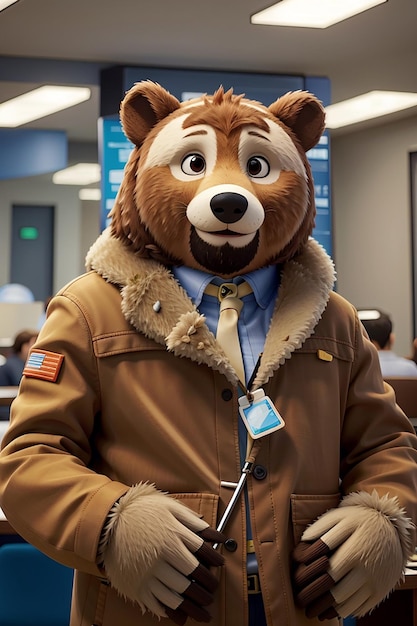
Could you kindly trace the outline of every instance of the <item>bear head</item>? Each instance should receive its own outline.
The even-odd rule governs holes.
[[[162,87],[148,80],[135,85],[126,95],[121,105],[121,121],[126,136],[134,144],[111,215],[111,232],[140,256],[157,259],[167,265],[184,265],[228,278],[292,258],[306,242],[314,227],[315,211],[313,182],[306,152],[316,144],[324,129],[324,110],[319,101],[310,93],[301,91],[285,94],[268,107],[220,88],[212,95],[205,95],[182,103]]]

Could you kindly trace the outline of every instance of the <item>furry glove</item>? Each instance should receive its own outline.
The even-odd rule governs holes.
[[[144,613],[146,609],[160,617],[168,617],[177,624],[183,624],[189,616],[199,622],[209,622],[211,618],[205,607],[212,602],[218,579],[208,570],[210,566],[222,566],[224,558],[213,549],[209,542],[223,542],[224,536],[213,529],[195,513],[173,498],[157,490],[152,484],[140,483],[129,490],[114,506],[110,513],[104,530],[100,550],[104,567],[111,584],[122,596],[138,603]]]
[[[329,510],[304,531],[301,541],[293,553],[296,566],[294,577],[297,602],[306,609],[307,617],[318,617],[322,620],[338,616],[345,617],[352,615],[359,617],[365,615],[388,595],[400,579],[412,549],[409,532],[413,526],[396,499],[386,496],[380,497],[375,491],[371,494],[365,492],[353,493],[345,497],[337,508]]]

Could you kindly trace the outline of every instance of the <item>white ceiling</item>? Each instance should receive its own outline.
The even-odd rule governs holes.
[[[45,59],[59,59],[67,69],[68,61],[87,62],[101,67],[115,64],[317,75],[331,78],[333,102],[374,89],[417,91],[417,0],[392,0],[327,29],[301,29],[250,25],[250,15],[270,4],[264,0],[119,0],[72,0],[68,2],[53,0],[20,0],[0,14],[0,102],[48,81],[47,73],[37,70],[31,79],[27,68]],[[95,141],[97,136],[97,119],[99,115],[99,89],[97,81],[91,80],[93,92],[91,100],[64,113],[59,113],[29,125],[29,127],[66,129],[70,140]],[[415,108],[402,115],[417,114]]]

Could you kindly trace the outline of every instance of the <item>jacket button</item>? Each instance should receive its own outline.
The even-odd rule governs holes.
[[[266,478],[267,474],[267,469],[262,465],[256,465],[253,470],[253,475],[256,480],[262,480]]]
[[[226,388],[222,390],[221,395],[223,400],[225,401],[229,401],[232,399],[233,395],[232,389]]]
[[[229,538],[224,542],[224,547],[230,552],[235,552],[237,549],[238,545],[235,539]]]

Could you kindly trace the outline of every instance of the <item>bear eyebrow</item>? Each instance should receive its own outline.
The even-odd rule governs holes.
[[[248,135],[255,136],[265,140],[269,142],[271,141],[270,139],[262,134],[255,131],[248,131]]]
[[[199,135],[206,135],[208,134],[206,130],[200,129],[201,130],[192,131],[183,136],[185,137],[189,137]]]

